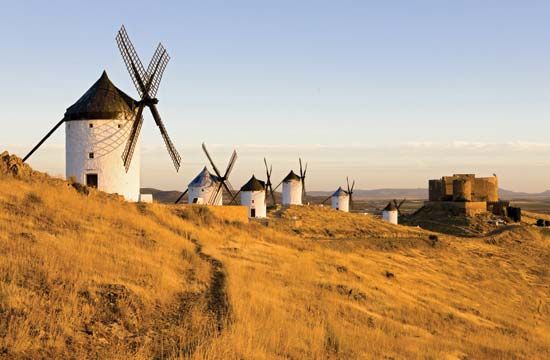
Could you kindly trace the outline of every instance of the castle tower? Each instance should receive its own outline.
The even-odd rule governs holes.
[[[139,140],[135,147],[133,159],[127,172],[124,166],[122,155],[129,137],[135,115],[136,101],[113,85],[104,71],[98,81],[73,105],[67,109],[64,117],[66,132],[66,179],[73,177],[77,182],[95,187],[102,191],[123,195],[127,201],[139,201],[140,187],[140,147]]]

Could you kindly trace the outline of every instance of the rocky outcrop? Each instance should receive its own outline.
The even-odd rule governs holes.
[[[12,175],[19,177],[30,177],[35,173],[30,166],[24,163],[22,159],[13,154],[11,156],[8,151],[3,151],[5,152],[0,153],[0,174]]]

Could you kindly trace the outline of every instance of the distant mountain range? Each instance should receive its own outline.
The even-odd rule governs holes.
[[[354,198],[357,200],[380,200],[404,198],[411,200],[422,200],[428,198],[428,190],[423,188],[401,189],[384,189],[362,190],[354,190]],[[500,189],[500,197],[504,200],[531,199],[539,199],[550,198],[550,190],[539,193],[516,192],[504,189]],[[142,188],[140,192],[144,193],[153,194],[154,200],[165,203],[173,203],[179,196],[182,192],[173,190],[169,191],[160,190],[152,188]],[[310,191],[307,196],[316,197],[327,197],[331,195],[332,191]]]
[[[180,196],[182,192],[180,191],[173,190],[169,191],[160,190],[153,188],[141,188],[141,193],[144,194],[152,194],[155,201],[157,201],[163,203],[174,203],[179,196]]]
[[[413,188],[411,189],[384,189],[362,190],[358,189],[353,191],[353,195],[354,199],[358,200],[371,199],[373,200],[384,199],[405,198],[410,199],[428,199],[428,190],[421,188]],[[330,196],[334,192],[328,191],[310,191],[307,195],[312,196],[326,197]]]
[[[358,200],[363,199],[370,199],[377,200],[399,198],[406,198],[412,200],[420,200],[428,198],[428,189],[420,188],[415,188],[411,189],[384,189],[362,190],[354,190],[354,198]],[[516,192],[504,189],[499,189],[500,198],[504,200],[529,199],[535,199],[550,198],[550,190],[540,193],[536,193]],[[329,196],[332,192],[322,191],[313,191],[308,193],[308,195],[315,196]]]

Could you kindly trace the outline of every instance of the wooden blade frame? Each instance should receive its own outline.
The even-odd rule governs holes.
[[[221,173],[215,165],[208,151],[207,151],[205,143],[202,143],[202,147],[203,151],[207,157],[214,171],[219,178],[222,179]]]
[[[272,186],[271,179],[273,169],[272,164],[268,169],[268,166],[266,158],[264,158],[264,162],[266,170],[267,181],[266,182],[266,194],[269,190],[271,195],[272,201],[272,205],[274,206],[276,205],[276,201],[273,188]]]
[[[48,139],[65,121],[65,119],[62,119],[50,130],[28,154],[24,157],[22,161],[24,162]]]
[[[133,82],[141,98],[143,98],[145,94],[144,92],[145,88],[143,81],[147,78],[146,72],[128,35],[124,26],[122,26],[117,35],[116,40],[126,66]]]
[[[140,105],[137,112],[136,117],[133,123],[132,127],[131,132],[122,155],[123,162],[127,173],[128,169],[129,170],[131,162],[132,157],[139,137],[140,132],[143,122],[143,118],[142,114],[144,105]]]
[[[162,136],[170,156],[177,171],[179,170],[181,163],[181,157],[172,142],[161,119],[160,115],[156,107],[158,101],[155,97],[163,74],[170,57],[162,44],[159,44],[149,64],[146,72],[134,47],[129,38],[129,37],[123,25],[118,33],[116,38],[118,46],[130,75],[133,82],[141,98],[140,105],[148,106],[155,121],[160,130]],[[136,137],[131,136],[126,146],[123,156],[124,164],[128,171],[136,141]],[[142,124],[136,124],[135,126],[140,128]]]
[[[174,203],[177,204],[182,200],[185,195],[186,193],[187,195],[188,189],[186,189],[178,198]]]
[[[148,105],[152,115],[156,123],[159,128],[160,132],[170,156],[177,171],[179,170],[181,162],[181,157],[175,148],[171,140],[161,119],[155,104]]]

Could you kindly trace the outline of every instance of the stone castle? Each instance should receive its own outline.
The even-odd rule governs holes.
[[[445,176],[440,179],[429,180],[429,200],[426,205],[433,207],[439,207],[446,210],[449,210],[456,214],[461,214],[471,216],[489,211],[496,213],[500,212],[503,204],[500,202],[498,190],[498,176],[478,178],[473,174],[456,174],[452,176]]]
[[[429,181],[429,200],[432,201],[484,202],[499,202],[498,185],[498,177],[494,176],[481,178],[476,178],[474,174],[456,174],[452,176],[445,176],[439,179]]]

